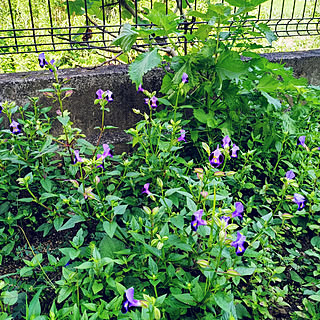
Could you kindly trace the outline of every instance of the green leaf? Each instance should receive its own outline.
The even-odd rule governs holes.
[[[68,122],[69,122],[70,118],[69,116],[63,116],[65,117],[61,116],[58,116],[57,118],[60,123],[64,126],[67,126]]]
[[[230,302],[233,300],[231,295],[223,291],[219,291],[214,295],[214,299],[218,306],[222,309],[227,312],[230,312],[231,308],[231,306]]]
[[[42,186],[45,190],[46,191],[49,193],[52,191],[52,181],[50,179],[46,178],[47,179],[42,179],[40,182]]]
[[[60,303],[66,299],[67,299],[70,294],[72,293],[73,289],[73,287],[62,287],[60,291],[59,292],[57,300],[58,303]]]
[[[221,80],[222,81],[226,79],[234,80],[238,80],[240,76],[244,74],[247,70],[247,67],[243,61],[241,61],[239,53],[232,51],[224,51],[220,55],[216,65],[216,70],[217,74]]]
[[[178,215],[170,218],[170,222],[176,227],[179,229],[183,229],[184,225],[184,217],[180,215]]]
[[[261,91],[261,93],[267,100],[269,104],[273,105],[276,109],[280,109],[281,107],[281,103],[278,99],[274,98],[267,93],[263,91]]]
[[[128,205],[119,205],[115,207],[114,210],[114,215],[123,215],[125,212]]]
[[[319,250],[320,248],[320,237],[318,236],[314,236],[311,240],[311,242],[312,246],[317,247]]]
[[[191,306],[195,306],[197,303],[191,295],[192,294],[186,293],[184,294],[173,294],[174,298],[181,302]]]
[[[279,266],[280,267],[276,267],[274,271],[276,274],[280,274],[284,272],[286,268],[287,267],[283,267]]]
[[[241,276],[252,275],[256,269],[257,268],[251,267],[239,267],[235,268],[235,272],[236,270],[240,275]]]
[[[199,122],[206,124],[208,120],[208,114],[202,109],[195,109],[193,110],[194,116]]]
[[[135,83],[138,88],[139,84],[142,84],[142,78],[144,74],[151,70],[159,65],[161,61],[161,57],[158,52],[157,47],[153,50],[139,55],[135,60],[129,67],[129,75],[131,80]]]
[[[320,295],[318,294],[314,295],[310,295],[309,298],[315,301],[320,302]]]
[[[261,91],[268,92],[272,92],[278,89],[279,85],[279,81],[275,79],[269,74],[264,74],[259,81],[259,84],[257,85],[257,89]]]
[[[257,6],[264,2],[268,1],[266,0],[226,0],[230,5],[241,8],[252,8]]]
[[[154,32],[156,36],[163,35],[168,35],[171,33],[177,33],[177,28],[179,23],[179,19],[176,14],[175,14],[170,10],[167,9],[164,3],[159,2],[155,2],[153,8],[150,12],[146,17],[151,23],[156,25],[159,28],[155,28]],[[160,27],[163,30],[159,30]]]
[[[35,318],[36,317],[40,316],[41,312],[41,306],[39,301],[39,297],[41,293],[42,289],[40,289],[34,296],[31,301],[29,307],[27,314],[27,320],[30,320]]]
[[[1,293],[1,296],[3,300],[4,304],[9,305],[9,306],[13,305],[17,302],[18,298],[18,291],[14,290],[15,291],[6,291]]]
[[[105,231],[110,238],[113,238],[115,232],[118,225],[117,224],[115,221],[109,222],[110,221],[105,221],[103,224],[104,231]]]
[[[93,263],[89,261],[88,261],[86,262],[85,262],[75,268],[78,269],[83,270],[86,269],[91,269],[93,267]]]
[[[149,256],[148,264],[149,268],[148,268],[151,275],[157,275],[158,271],[158,267],[156,263],[152,258],[153,257]]]
[[[274,32],[272,31],[268,25],[264,23],[259,23],[261,24],[256,25],[257,29],[261,31],[266,37],[266,38],[271,46],[272,44],[272,42],[277,40],[278,39]]]
[[[295,281],[301,283],[305,281],[294,271],[290,271],[291,279]]]
[[[187,207],[192,213],[196,211],[197,209],[197,207],[193,200],[192,200],[189,198],[187,198]]]
[[[102,240],[100,243],[99,247],[99,251],[101,255],[101,257],[108,257],[113,259],[115,256],[115,252],[118,252],[125,249],[125,247],[124,243],[117,239],[113,238],[110,238],[107,234]]]
[[[128,52],[136,41],[137,38],[139,34],[137,31],[133,29],[131,25],[127,23],[125,23],[122,27],[120,33],[120,34],[113,42],[114,45],[118,46],[122,47],[121,48],[124,52]]]
[[[95,294],[102,290],[104,286],[102,283],[98,283],[97,281],[94,281],[92,288],[93,293]]]
[[[67,221],[64,225],[60,227],[57,231],[60,231],[72,228],[74,227],[76,223],[77,223],[85,221],[84,217],[76,215],[74,216]]]

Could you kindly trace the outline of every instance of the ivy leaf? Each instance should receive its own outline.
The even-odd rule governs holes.
[[[143,53],[137,57],[133,63],[129,66],[129,75],[131,80],[135,83],[137,88],[141,83],[142,85],[142,79],[143,75],[160,64],[161,60],[161,56],[159,55],[158,50],[156,47],[155,49],[149,52]]]
[[[277,40],[278,39],[277,37],[267,24],[263,23],[259,23],[261,24],[256,24],[256,28],[264,34],[270,45],[272,45],[272,42]]]
[[[124,52],[128,52],[131,48],[134,43],[135,43],[139,33],[133,29],[131,25],[127,23],[125,23],[121,29],[120,35],[113,41],[113,44],[119,46]]]

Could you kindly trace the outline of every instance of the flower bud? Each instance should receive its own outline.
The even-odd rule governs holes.
[[[209,266],[209,262],[207,260],[201,259],[197,261],[197,264],[202,268],[208,268]]]
[[[285,219],[289,219],[293,218],[293,215],[292,215],[288,213],[285,213],[281,215],[281,218],[285,220]]]
[[[228,269],[226,272],[226,274],[227,274],[233,277],[236,276],[240,276],[240,274],[236,271],[232,269]]]
[[[154,317],[156,320],[160,320],[161,318],[161,314],[160,310],[156,307],[154,307]]]
[[[216,171],[214,174],[215,177],[222,177],[226,175],[227,174],[221,171]]]
[[[73,94],[73,90],[69,90],[65,92],[65,96],[66,98],[71,96]]]

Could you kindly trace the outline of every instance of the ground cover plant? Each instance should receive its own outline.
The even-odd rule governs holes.
[[[319,133],[319,87],[308,86],[305,79],[295,79],[290,69],[271,63],[251,51],[257,46],[244,39],[239,46],[234,40],[236,35],[221,33],[220,24],[233,18],[239,35],[244,32],[242,22],[251,7],[243,7],[237,2],[239,10],[234,12],[226,5],[209,5],[204,13],[191,12],[207,23],[188,38],[194,45],[191,54],[167,56],[158,44],[138,57],[130,66],[129,74],[145,104],[145,110],[132,109],[142,117],[135,127],[127,131],[132,137],[132,153],[116,155],[111,144],[101,143],[101,135],[114,127],[108,123],[108,114],[116,94],[108,88],[97,88],[92,107],[100,109],[102,117],[96,146],[86,141],[80,129],[74,128],[63,102],[77,89],[69,87],[68,80],[59,78],[58,62],[41,53],[38,62],[40,67],[49,69],[53,76],[53,86],[40,92],[52,101],[52,107],[45,108],[38,104],[38,98],[30,98],[30,103],[24,106],[11,102],[1,102],[0,178],[0,260],[6,271],[0,277],[0,319],[290,319],[319,319],[319,281],[319,207],[320,148]],[[161,37],[169,42],[172,37],[180,36],[176,27],[179,18],[174,12],[164,15],[165,6],[156,3],[146,17],[158,27],[152,31],[126,24],[116,41],[127,53],[138,36],[150,41],[150,37]],[[166,72],[160,93],[144,90],[143,76],[152,67],[161,67]],[[50,135],[53,120],[61,125],[61,136]],[[272,41],[272,34],[261,24],[260,30]]]

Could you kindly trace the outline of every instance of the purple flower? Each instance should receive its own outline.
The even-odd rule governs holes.
[[[151,105],[152,108],[157,108],[158,106],[158,99],[154,96],[150,99]]]
[[[235,205],[236,210],[232,213],[232,218],[239,217],[241,219],[243,218],[242,214],[244,210],[243,204],[240,202],[236,202]]]
[[[295,175],[293,171],[292,170],[288,170],[290,171],[287,171],[285,175],[288,180],[293,180],[295,177]]]
[[[231,155],[232,158],[236,158],[238,157],[237,152],[240,150],[238,146],[234,144],[233,145],[233,146],[231,150],[232,154]]]
[[[102,96],[104,92],[102,89],[100,89],[96,91],[96,99],[102,99]]]
[[[0,114],[3,110],[3,108],[1,102],[0,105]]]
[[[144,90],[141,83],[140,85],[139,83],[138,90],[136,91],[140,92],[144,92]]]
[[[224,157],[220,151],[219,149],[219,145],[218,145],[216,150],[211,153],[209,157],[209,161],[212,167],[213,166],[215,168],[219,167],[223,162],[224,161]]]
[[[80,162],[84,162],[84,160],[80,157],[79,152],[81,151],[77,150],[74,150],[75,156],[74,163]]]
[[[182,83],[188,83],[189,82],[188,78],[188,74],[187,73],[183,73],[182,78]]]
[[[10,131],[15,134],[19,134],[21,132],[22,128],[21,124],[20,124],[17,122],[13,120],[10,125]]]
[[[151,195],[151,192],[149,190],[150,183],[146,183],[142,189],[142,194],[145,193],[148,195]]]
[[[149,105],[153,108],[157,108],[158,106],[158,100],[154,95],[151,99],[147,98],[145,98],[145,103]]]
[[[229,148],[230,146],[230,144],[231,140],[229,136],[228,135],[226,136],[222,139],[222,147],[225,148]]]
[[[303,195],[296,193],[294,193],[294,197],[293,202],[296,202],[294,203],[298,204],[298,209],[296,210],[301,210],[305,205],[305,197]]]
[[[113,93],[109,90],[107,90],[106,93],[106,98],[108,102],[112,102],[114,97]]]
[[[110,148],[108,144],[103,144],[103,148],[104,150],[103,154],[97,154],[97,159],[102,158],[102,161],[108,156],[112,158],[113,156],[113,152]],[[96,166],[98,167],[102,167],[103,169],[103,165],[102,164],[100,165]]]
[[[113,157],[113,153],[108,144],[103,144],[103,147],[104,151],[102,155],[101,154],[97,154],[97,159],[101,158],[101,156],[103,161],[107,156],[108,156],[112,158]]]
[[[48,64],[48,63],[45,58],[45,54],[44,53],[40,53],[38,58],[40,67],[42,68],[46,65]]]
[[[182,129],[183,130],[180,130],[181,135],[180,136],[177,140],[180,141],[185,141],[186,143],[185,136],[186,136],[185,133],[186,131]]]
[[[193,231],[197,231],[198,227],[201,225],[207,225],[207,223],[206,221],[202,219],[203,211],[202,209],[201,209],[197,211],[192,215],[191,228]]]
[[[239,232],[237,232],[237,239],[231,243],[231,247],[232,246],[236,248],[236,253],[238,256],[242,256],[243,255],[245,251],[248,246],[248,243],[245,241],[246,237]]]
[[[227,216],[224,216],[220,217],[221,222],[222,221],[225,221],[226,225],[228,225],[228,223],[231,218]]]
[[[56,68],[55,64],[54,66],[55,60],[53,59],[50,61],[50,65],[55,68]],[[48,71],[53,72],[53,69],[51,68],[48,69],[50,70]]]
[[[127,289],[124,294],[124,300],[122,305],[121,312],[125,314],[126,313],[133,307],[137,307],[142,305],[140,300],[138,300],[134,299],[134,288],[132,287],[128,289]]]
[[[305,149],[307,147],[305,143],[306,136],[300,136],[298,139],[297,145],[302,145]]]

